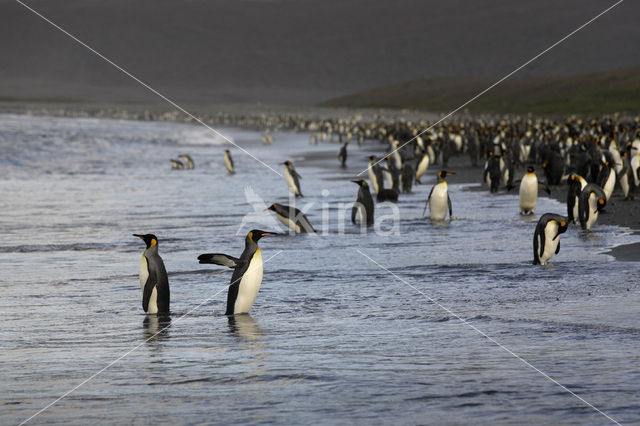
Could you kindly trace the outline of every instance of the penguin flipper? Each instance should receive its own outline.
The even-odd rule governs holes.
[[[560,241],[559,241],[556,249],[555,254],[558,254],[560,250]]]
[[[447,199],[448,203],[449,213],[450,219],[452,215],[452,204],[450,198],[447,193]]]
[[[147,312],[148,310],[150,300],[153,290],[156,286],[157,279],[156,278],[156,274],[154,270],[149,270],[149,275],[146,282],[144,286],[143,295],[142,306],[144,311]]]
[[[247,262],[234,257],[219,253],[210,253],[208,254],[201,254],[198,258],[200,264],[215,264],[225,266],[230,268],[234,268]]]
[[[356,224],[357,206],[354,204],[353,208],[352,206],[351,218],[352,224]]]

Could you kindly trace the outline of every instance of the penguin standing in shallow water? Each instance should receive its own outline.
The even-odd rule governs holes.
[[[377,156],[371,155],[369,158],[368,174],[371,185],[377,195],[380,189],[384,185],[382,181],[383,180],[383,176],[381,167],[378,163]]]
[[[606,206],[607,202],[606,195],[601,187],[595,184],[589,184],[585,186],[580,195],[579,202],[579,219],[582,230],[590,230],[591,226],[596,222],[599,212]]]
[[[225,166],[229,173],[230,174],[235,174],[234,163],[229,149],[226,149],[225,152],[224,158]]]
[[[374,205],[372,196],[367,183],[365,180],[354,180],[353,182],[359,185],[359,189],[356,201],[352,209],[351,220],[353,224],[357,224],[356,219],[358,215],[360,226],[372,226],[374,223]]]
[[[616,178],[615,163],[611,160],[612,161],[607,160],[604,164],[600,173],[598,177],[598,183],[603,190],[606,196],[607,202],[611,196],[616,183]]]
[[[429,166],[430,159],[429,154],[425,152],[419,161],[417,166],[415,179],[417,184],[421,184],[420,180],[424,174],[427,170]]]
[[[543,189],[550,195],[550,189],[545,185],[538,182],[534,167],[528,167],[527,172],[520,182],[519,195],[519,200],[520,214],[533,214],[537,203],[538,193],[539,189]]]
[[[169,313],[170,303],[170,292],[168,278],[166,270],[163,261],[158,253],[158,244],[157,237],[152,234],[141,235],[139,234],[132,235],[142,239],[146,243],[146,248],[142,256],[140,267],[140,282],[143,295],[142,302],[142,306],[144,311],[151,314],[164,313]]]
[[[448,210],[450,219],[452,215],[452,204],[448,194],[448,186],[446,181],[446,177],[454,174],[454,173],[443,170],[438,173],[438,181],[440,182],[433,186],[429,195],[423,214],[423,216],[426,211],[428,205],[430,213],[430,219],[433,221],[443,221],[446,217],[447,210]]]
[[[274,212],[279,220],[288,227],[297,233],[314,233],[316,232],[302,211],[296,208],[275,203],[267,209]]]
[[[567,218],[556,214],[546,213],[541,217],[536,226],[533,241],[534,258],[533,265],[546,265],[548,261],[554,254],[558,254],[560,250],[560,244],[559,235],[567,230],[568,227]]]
[[[490,152],[487,160],[485,164],[483,179],[487,184],[490,188],[490,192],[494,193],[498,191],[501,176],[500,163],[500,157],[492,154],[494,153]]]
[[[299,179],[301,179],[301,177],[296,171],[291,161],[286,161],[281,164],[286,165],[285,170],[285,178],[288,185],[289,189],[296,197],[298,196],[303,197],[301,190]]]
[[[341,147],[339,153],[339,160],[342,168],[346,167],[347,153],[347,146],[349,143],[349,141],[346,141]]]
[[[252,306],[256,298],[260,288],[263,276],[263,262],[261,253],[257,243],[259,239],[265,236],[277,234],[258,230],[252,230],[247,235],[245,239],[245,248],[239,259],[234,257],[219,253],[205,254],[200,255],[198,258],[200,264],[216,264],[228,267],[234,269],[228,291],[227,306],[225,315],[230,315],[248,313]]]

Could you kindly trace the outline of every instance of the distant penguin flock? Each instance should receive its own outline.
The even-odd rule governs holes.
[[[518,210],[521,215],[535,215],[540,190],[549,194],[559,186],[566,184],[566,216],[554,213],[543,213],[537,221],[533,233],[533,265],[545,265],[560,252],[560,235],[567,232],[570,225],[579,225],[583,232],[589,232],[607,206],[611,206],[616,188],[620,188],[624,200],[633,200],[633,194],[640,186],[640,120],[592,119],[567,118],[563,120],[520,118],[486,120],[467,119],[442,123],[432,127],[426,120],[386,119],[379,117],[373,120],[343,119],[314,120],[282,116],[243,119],[235,122],[239,126],[259,125],[267,129],[260,137],[264,146],[273,144],[272,131],[290,130],[308,132],[310,145],[338,141],[338,166],[347,169],[348,147],[353,139],[361,146],[365,140],[386,143],[386,152],[360,157],[360,163],[367,159],[366,178],[351,179],[358,187],[351,211],[351,223],[364,229],[375,225],[375,203],[396,202],[407,193],[420,188],[430,168],[439,170],[426,200],[423,214],[436,224],[452,218],[453,209],[447,178],[456,173],[446,170],[452,157],[467,154],[472,167],[483,167],[481,181],[492,194],[518,187]],[[234,269],[228,288],[226,315],[247,314],[256,300],[263,278],[263,261],[258,241],[263,237],[279,233],[255,229],[246,234],[244,250],[239,258],[220,253],[201,254],[197,259],[202,264],[215,264]],[[167,314],[170,310],[169,280],[163,261],[158,252],[158,238],[152,234],[133,234],[145,242],[139,272],[142,295],[142,309],[149,314]],[[292,205],[273,203],[267,209],[294,234],[312,234],[317,233],[304,212]],[[282,161],[284,179],[289,191],[295,198],[303,196],[300,176],[291,160]],[[194,161],[188,153],[171,160],[172,170],[194,170]],[[226,149],[222,160],[229,175],[237,173],[230,150]],[[536,173],[537,166],[544,175],[544,183]],[[230,117],[224,117],[226,125],[234,123]],[[526,170],[520,179],[516,179],[519,170]]]

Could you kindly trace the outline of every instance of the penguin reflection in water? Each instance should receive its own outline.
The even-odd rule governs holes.
[[[169,313],[170,303],[170,291],[167,273],[162,259],[158,253],[158,241],[156,236],[152,234],[132,234],[141,239],[146,243],[146,248],[142,256],[140,268],[140,282],[143,295],[142,302],[142,306],[144,311],[150,314],[165,314]]]
[[[263,236],[274,235],[278,234],[257,230],[252,230],[247,235],[245,239],[245,248],[239,259],[225,254],[218,253],[202,254],[198,258],[200,264],[216,264],[228,267],[234,269],[228,291],[227,306],[225,315],[230,315],[248,313],[252,306],[256,298],[260,288],[263,276],[263,262],[261,252],[257,243]]]
[[[568,226],[568,222],[566,217],[550,213],[546,213],[541,217],[536,226],[533,241],[534,258],[533,265],[546,265],[549,260],[554,254],[558,254],[560,250],[560,244],[559,235],[567,230]]]
[[[441,221],[445,220],[448,209],[450,219],[452,215],[452,204],[448,194],[448,186],[446,181],[446,177],[455,174],[442,169],[438,174],[438,183],[432,187],[431,191],[427,200],[423,214],[425,213],[428,206],[430,214],[430,219],[434,221]]]

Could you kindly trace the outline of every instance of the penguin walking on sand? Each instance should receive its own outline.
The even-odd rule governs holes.
[[[448,194],[448,186],[446,181],[446,177],[455,174],[442,169],[438,174],[438,183],[432,187],[431,191],[427,200],[423,214],[426,212],[427,206],[429,209],[431,221],[443,221],[446,217],[447,210],[448,210],[450,219],[452,215],[452,204]]]
[[[595,184],[587,184],[581,192],[579,200],[579,219],[582,230],[590,230],[591,226],[596,222],[599,212],[606,206],[607,202],[606,194],[601,187]]]
[[[167,273],[162,259],[158,253],[158,241],[156,236],[152,234],[133,234],[133,236],[140,238],[145,242],[146,248],[143,253],[139,272],[141,288],[143,293],[142,302],[143,309],[146,313],[153,314],[164,314],[169,313],[170,305],[170,291]]]
[[[285,179],[290,191],[297,197],[303,197],[301,190],[299,179],[303,178],[296,172],[296,171],[291,161],[288,160],[282,163],[285,167]]]
[[[227,304],[225,315],[231,315],[248,313],[254,303],[260,288],[263,277],[263,262],[261,252],[257,243],[264,236],[277,234],[258,230],[252,230],[247,235],[245,239],[245,247],[239,259],[225,254],[217,253],[201,254],[198,258],[200,264],[215,264],[225,266],[234,269],[228,291]]]
[[[349,143],[349,141],[346,141],[341,147],[339,151],[339,160],[342,168],[346,168],[347,152],[347,146]]]
[[[519,202],[520,214],[525,215],[534,213],[537,202],[538,194],[539,189],[543,189],[547,194],[551,194],[549,188],[545,185],[538,182],[534,167],[527,167],[527,172],[520,182],[519,193]]]
[[[571,172],[567,180],[569,186],[568,189],[567,202],[568,222],[574,224],[578,221],[579,215],[579,201],[580,195],[582,191],[587,184],[587,181],[579,175]]]
[[[225,150],[224,158],[225,166],[229,173],[230,174],[235,174],[234,164],[229,148]]]
[[[279,220],[289,228],[297,233],[315,233],[316,231],[302,211],[294,207],[275,203],[267,209],[274,212]]]
[[[351,220],[353,224],[357,224],[356,220],[356,216],[358,216],[359,223],[361,227],[365,226],[372,226],[374,223],[374,205],[372,196],[367,183],[365,180],[354,180],[353,182],[359,185],[359,189],[356,201],[352,209],[351,216]]]
[[[546,265],[549,260],[554,254],[558,254],[560,250],[560,244],[559,235],[567,230],[568,226],[567,218],[560,215],[549,213],[545,213],[540,219],[536,226],[533,239],[534,265]]]

